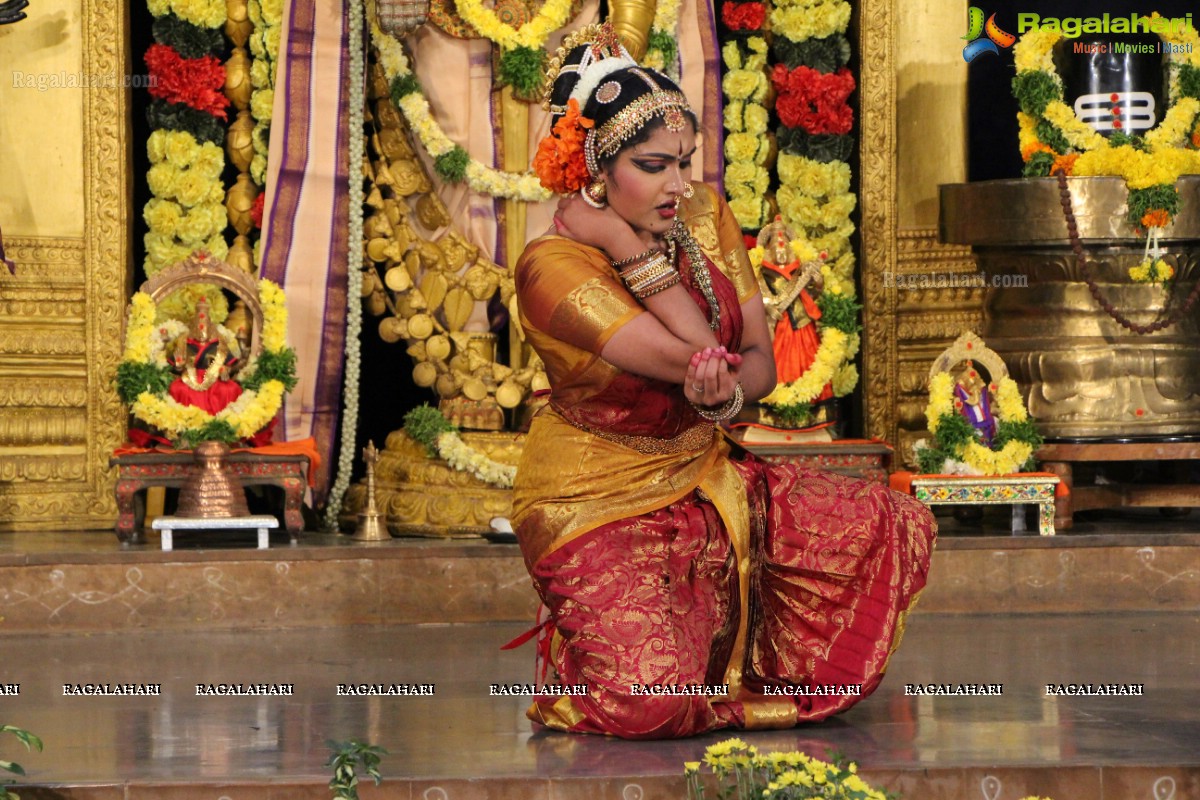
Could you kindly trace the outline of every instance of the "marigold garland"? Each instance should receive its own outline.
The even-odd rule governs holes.
[[[642,60],[643,65],[662,71],[673,79],[679,80],[677,59],[678,17],[681,0],[659,0],[656,6],[655,15],[650,28],[647,51]]]
[[[217,57],[225,42],[221,31],[227,16],[225,0],[148,0],[156,41],[144,54],[150,76],[148,118],[152,132],[146,144],[151,165],[146,177],[152,197],[142,211],[149,229],[144,238],[145,255],[144,270],[149,277],[189,257],[198,248],[224,259],[229,248],[222,234],[228,222],[224,208],[225,192],[220,177],[225,167],[224,142],[227,99],[222,92],[226,71]],[[159,319],[189,318],[200,296],[209,300],[213,321],[223,322],[228,308],[223,293],[215,286],[191,285],[158,303]],[[174,47],[178,43],[186,52],[186,58]]]
[[[770,173],[767,166],[770,150],[768,129],[770,114],[763,104],[769,88],[765,73],[767,46],[763,36],[752,36],[743,41],[729,41],[722,48],[722,58],[726,71],[722,80],[722,88],[727,99],[724,115],[726,167],[724,177],[724,186],[731,210],[743,230],[758,230],[770,215]]]
[[[226,78],[225,69],[220,60],[210,55],[197,58],[182,58],[172,47],[155,43],[148,48],[144,58],[148,68],[150,80],[148,90],[152,96],[174,103],[180,103],[224,120],[229,102],[222,91]]]
[[[543,70],[547,57],[543,48],[549,35],[567,23],[574,0],[546,0],[535,16],[518,29],[499,20],[495,12],[485,7],[480,0],[457,0],[456,7],[460,17],[481,35],[501,48],[501,60],[499,76],[504,82],[513,85],[516,94],[523,99],[533,99],[540,90]]]
[[[934,444],[918,447],[917,454],[922,471],[937,473],[958,473],[984,475],[1005,475],[1021,471],[1031,466],[1032,453],[1042,441],[1029,419],[1016,382],[1006,376],[990,386],[996,392],[994,413],[997,423],[998,433],[990,448],[981,443],[975,430],[957,408],[954,396],[954,379],[949,372],[939,372],[931,377],[928,404],[925,411],[928,429],[934,436]]]
[[[1159,33],[1160,38],[1175,45],[1169,55],[1168,109],[1158,126],[1139,138],[1116,130],[1108,139],[1081,121],[1063,100],[1063,84],[1054,67],[1053,48],[1063,38],[1060,32],[1035,29],[1022,36],[1013,49],[1017,73],[1013,80],[1013,93],[1021,107],[1019,115],[1019,144],[1027,176],[1046,176],[1061,171],[1068,175],[1088,176],[1105,175],[1123,177],[1129,191],[1129,223],[1140,233],[1160,232],[1173,219],[1178,202],[1173,188],[1180,175],[1200,172],[1200,155],[1193,144],[1200,112],[1200,37],[1195,30]],[[1147,225],[1146,211],[1155,211],[1148,221],[1160,224]],[[1161,17],[1157,12],[1148,16],[1152,21]],[[1153,269],[1148,269],[1149,279],[1155,280]]]
[[[740,3],[726,2],[721,9],[721,17],[723,25],[732,31],[757,31],[762,29],[766,19],[766,8],[762,2],[746,2]]]
[[[851,55],[846,34],[852,7],[841,0],[779,0],[769,14],[769,26],[774,36],[773,53],[782,60],[770,69],[770,80],[777,92],[775,110],[781,125],[776,131],[779,153],[775,161],[778,184],[774,197],[784,222],[804,240],[823,253],[825,291],[818,303],[838,303],[848,311],[839,325],[846,336],[840,353],[834,351],[839,344],[838,329],[823,318],[820,349],[812,366],[793,387],[779,387],[763,401],[769,404],[814,398],[829,381],[837,397],[853,391],[859,376],[852,362],[859,345],[854,273],[855,260],[850,241],[855,229],[851,217],[858,200],[850,190],[850,168],[846,162],[853,149],[853,113],[848,101],[857,84],[846,65]]]
[[[459,430],[444,417],[441,412],[426,403],[406,413],[404,420],[404,431],[413,439],[424,446],[431,456],[440,457],[454,470],[468,473],[480,481],[499,488],[512,488],[517,467],[497,462],[464,442],[459,434]]]
[[[771,72],[771,80],[777,92],[776,110],[783,125],[794,128],[802,128],[811,134],[848,134],[853,124],[853,113],[846,101],[855,88],[855,80],[845,66],[833,73],[824,74],[803,65],[790,70],[784,65],[778,63]]]
[[[237,400],[215,415],[196,407],[182,405],[167,394],[170,372],[164,344],[187,328],[178,320],[158,321],[159,307],[145,292],[137,292],[130,301],[123,358],[118,367],[118,388],[123,400],[130,405],[133,417],[162,432],[178,447],[188,447],[206,438],[214,438],[231,443],[252,437],[266,427],[280,410],[284,394],[294,385],[295,354],[286,345],[287,312],[283,291],[270,281],[261,280],[258,285],[263,314],[263,353],[259,361],[246,364],[237,377],[244,390]]]
[[[379,61],[392,88],[393,98],[408,124],[431,157],[435,159],[452,151],[457,147],[444,132],[433,117],[428,102],[422,94],[400,42],[371,22],[371,39],[379,54]],[[535,202],[548,200],[551,196],[533,172],[511,173],[491,168],[472,158],[466,163],[463,176],[470,190],[491,196]]]

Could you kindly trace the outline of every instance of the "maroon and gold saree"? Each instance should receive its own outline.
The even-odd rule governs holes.
[[[721,728],[779,728],[841,712],[875,689],[902,634],[904,615],[924,583],[936,527],[925,507],[882,486],[831,474],[763,463],[748,456],[732,457],[730,445],[715,426],[698,416],[677,385],[621,372],[598,355],[614,332],[644,310],[628,292],[602,252],[561,237],[547,236],[530,243],[516,267],[517,290],[525,334],[544,362],[552,387],[551,401],[532,423],[514,489],[514,523],[525,561],[553,625],[549,657],[562,685],[588,685],[587,696],[540,697],[529,710],[530,719],[555,729],[639,738],[680,737]],[[681,204],[680,215],[707,258],[721,310],[718,340],[732,351],[740,346],[743,304],[759,291],[728,206],[709,188],[697,183],[695,197]],[[709,306],[681,262],[684,284],[707,315]]]

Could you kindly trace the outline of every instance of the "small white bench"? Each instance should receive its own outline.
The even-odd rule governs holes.
[[[258,529],[257,549],[269,549],[269,531],[279,526],[278,519],[269,515],[252,516],[221,518],[193,518],[173,516],[166,516],[153,519],[152,528],[161,532],[162,551],[169,551],[173,549],[173,531],[178,530],[215,530],[238,529]]]

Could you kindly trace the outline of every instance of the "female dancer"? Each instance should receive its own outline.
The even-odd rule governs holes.
[[[723,199],[707,185],[687,182],[697,129],[686,100],[669,78],[635,65],[606,29],[591,29],[567,42],[552,66],[550,108],[556,122],[534,164],[545,185],[563,193],[553,232],[530,243],[515,268],[521,324],[546,366],[552,389],[550,402],[533,421],[517,476],[513,520],[528,569],[548,612],[545,656],[563,684],[588,686],[586,695],[539,698],[528,712],[531,720],[554,729],[641,738],[680,737],[721,728],[780,728],[837,714],[875,689],[900,638],[906,611],[924,584],[936,525],[922,504],[873,483],[736,456],[717,424],[775,386],[775,372],[764,308],[736,223]]]

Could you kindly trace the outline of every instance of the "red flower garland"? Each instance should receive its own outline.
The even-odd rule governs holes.
[[[723,24],[729,29],[734,31],[745,30],[758,30],[762,28],[765,22],[766,13],[764,4],[760,2],[737,3],[727,2],[722,6],[721,15]]]
[[[265,205],[265,192],[260,192],[255,199],[252,205],[249,213],[254,226],[261,230]]]
[[[145,58],[151,80],[148,89],[152,96],[174,103],[179,103],[210,114],[223,120],[227,118],[225,108],[230,104],[223,91],[226,79],[225,69],[220,60],[212,56],[193,59],[184,59],[170,46],[155,44],[148,48]]]
[[[853,126],[853,113],[846,100],[857,86],[853,76],[845,66],[834,73],[823,73],[803,65],[789,71],[785,65],[777,64],[772,71],[771,80],[777,92],[776,110],[782,123],[787,127],[800,128],[811,134],[848,134]]]

